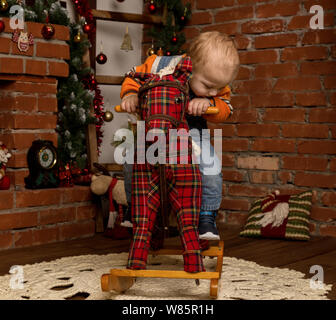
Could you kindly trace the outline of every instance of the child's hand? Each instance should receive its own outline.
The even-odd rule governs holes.
[[[130,95],[123,98],[121,104],[121,109],[129,113],[133,113],[136,112],[136,107],[137,107],[139,102],[138,97],[137,95]]]
[[[191,114],[195,116],[200,116],[205,113],[209,106],[211,106],[211,102],[209,99],[205,98],[193,98],[189,103],[188,110],[189,114]]]

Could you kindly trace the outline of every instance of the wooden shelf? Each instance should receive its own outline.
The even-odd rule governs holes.
[[[105,163],[99,163],[103,166],[109,171],[114,172],[120,172],[118,171],[122,172],[123,170],[123,166],[118,164],[109,163],[103,164]]]
[[[121,85],[124,79],[124,77],[122,76],[96,76],[97,83],[103,85]]]
[[[137,14],[129,13],[117,12],[100,10],[92,9],[92,14],[95,19],[112,21],[125,22],[133,23],[148,24],[162,24],[162,18],[161,16],[157,16],[144,14]]]

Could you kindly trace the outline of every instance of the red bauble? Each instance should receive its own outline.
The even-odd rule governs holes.
[[[83,27],[83,29],[85,33],[89,33],[92,29],[90,25],[86,23]]]
[[[170,56],[171,54],[170,50],[169,52],[168,50],[166,53],[167,56]]]
[[[0,181],[0,190],[8,190],[10,187],[10,179],[7,175],[3,177]]]
[[[177,43],[178,40],[176,35],[174,35],[171,40],[173,44],[174,43]]]
[[[55,32],[55,28],[50,24],[47,24],[42,27],[41,33],[43,37],[43,38],[48,40],[52,38],[54,36]]]
[[[5,27],[5,24],[3,20],[0,20],[0,33],[4,31]]]
[[[107,58],[105,54],[101,52],[96,58],[97,63],[100,64],[105,64],[107,62]]]
[[[148,6],[148,9],[151,14],[155,13],[157,8],[153,0],[151,0]]]

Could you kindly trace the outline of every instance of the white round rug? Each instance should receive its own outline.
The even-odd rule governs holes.
[[[200,286],[196,285],[194,280],[185,279],[138,278],[134,286],[122,295],[114,292],[102,292],[100,284],[101,275],[113,268],[124,268],[127,260],[127,253],[120,254],[96,255],[87,255],[67,257],[52,261],[20,266],[12,266],[10,274],[0,277],[0,300],[52,300],[69,299],[79,294],[89,300],[159,300],[164,299],[177,300],[200,300],[209,299],[210,280],[200,280]],[[250,261],[228,257],[224,257],[222,275],[220,281],[218,300],[231,300],[235,299],[256,300],[278,300],[283,299],[294,300],[327,300],[327,295],[332,286],[323,284],[323,288],[313,288],[310,279],[304,279],[304,273],[288,269],[264,267]],[[148,256],[148,269],[183,270],[183,256]],[[207,271],[215,271],[216,258],[212,259],[205,257],[204,262]]]

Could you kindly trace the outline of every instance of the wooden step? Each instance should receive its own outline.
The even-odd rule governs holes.
[[[97,75],[96,78],[97,83],[103,85],[121,85],[124,79],[124,76],[109,76]]]
[[[162,17],[153,15],[143,14],[126,13],[122,12],[107,11],[101,10],[92,9],[92,13],[94,18],[101,20],[115,21],[122,22],[134,23],[147,24],[162,24]]]

